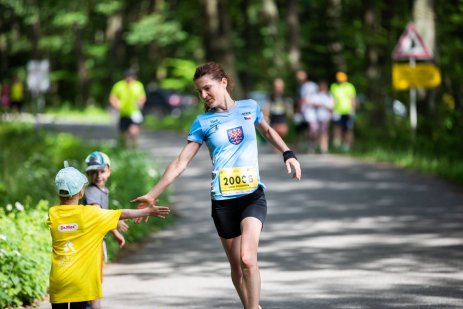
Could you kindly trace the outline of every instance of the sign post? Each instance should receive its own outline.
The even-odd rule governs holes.
[[[36,101],[37,108],[37,112],[40,112],[45,106],[45,101],[43,95],[49,88],[50,84],[49,77],[49,60],[30,60],[27,64],[27,85],[33,96]]]
[[[408,72],[403,66],[394,64],[393,69],[393,85],[396,90],[404,90],[409,89],[410,93],[410,123],[413,130],[415,130],[417,126],[416,88],[432,88],[440,85],[440,73],[437,67],[428,63],[423,63],[428,66],[422,66],[422,63],[416,63],[416,60],[431,60],[433,57],[432,53],[424,43],[415,26],[413,23],[409,23],[400,38],[398,43],[394,49],[392,57],[395,60],[408,60]],[[434,79],[421,78],[424,72],[424,76],[432,75]],[[419,65],[422,68],[418,69]]]

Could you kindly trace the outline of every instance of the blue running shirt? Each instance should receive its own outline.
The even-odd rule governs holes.
[[[264,186],[260,181],[258,161],[258,151],[257,146],[255,124],[261,122],[263,115],[259,105],[253,100],[236,101],[234,108],[227,112],[206,112],[198,116],[193,123],[188,136],[189,141],[200,143],[206,142],[211,156],[213,167],[211,189],[211,198],[214,200],[221,200],[235,198],[249,194],[255,191],[259,185]]]

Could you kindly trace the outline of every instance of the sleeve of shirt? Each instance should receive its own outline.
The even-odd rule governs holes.
[[[144,87],[142,83],[138,81],[137,86],[138,90],[137,88],[137,96],[140,98],[146,96],[146,93]]]
[[[191,127],[188,136],[188,141],[196,142],[202,144],[204,141],[204,133],[202,129],[201,124],[198,118],[196,118]]]
[[[261,122],[263,118],[263,113],[259,105],[259,104],[256,103],[258,102],[253,101],[255,104],[255,111],[256,115],[255,124],[257,124]]]
[[[102,208],[95,207],[95,209],[98,213],[99,220],[99,224],[98,224],[101,231],[105,234],[108,232],[117,228],[117,224],[121,215],[122,211],[122,209],[114,210],[100,209]]]
[[[111,89],[110,95],[118,96],[119,82],[115,83]]]
[[[355,97],[356,96],[356,92],[355,88],[351,83],[351,88],[352,96]]]

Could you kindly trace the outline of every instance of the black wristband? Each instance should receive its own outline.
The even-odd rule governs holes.
[[[294,153],[293,151],[290,150],[283,152],[283,158],[285,163],[288,159],[293,158],[297,160],[297,158]]]

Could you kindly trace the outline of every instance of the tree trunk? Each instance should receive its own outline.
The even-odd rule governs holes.
[[[434,0],[415,0],[413,8],[413,18],[417,31],[422,38],[424,43],[433,54],[435,59],[436,44],[435,33],[436,32],[435,25],[435,21]],[[436,88],[431,90],[420,90],[418,93],[420,103],[417,105],[424,114],[434,114],[435,106]]]
[[[38,14],[34,17],[34,19],[32,27],[32,58],[35,59],[40,59],[41,57],[39,48],[39,44],[41,33],[41,29],[40,18]]]
[[[365,8],[364,17],[364,26],[366,46],[366,68],[367,86],[366,93],[369,100],[373,102],[374,110],[370,118],[371,123],[381,127],[384,123],[385,119],[384,92],[383,86],[384,84],[380,77],[379,56],[379,46],[375,39],[375,38],[380,27],[380,15],[378,9],[378,1],[374,0],[364,0],[363,7]]]
[[[116,13],[116,14],[109,16],[107,21],[106,36],[108,43],[109,47],[108,64],[108,83],[112,83],[117,80],[122,77],[114,74],[114,69],[123,67],[124,65],[125,53],[126,55],[125,49],[122,38],[122,33],[123,17],[121,13]]]
[[[89,78],[88,71],[85,64],[85,56],[83,51],[82,26],[78,24],[74,25],[75,43],[76,63],[78,75],[78,80],[76,102],[76,106],[85,106],[89,96]]]
[[[243,96],[242,88],[239,82],[235,64],[235,58],[231,42],[231,25],[228,6],[228,0],[200,0],[199,2],[204,16],[203,23],[203,43],[205,47],[206,57],[206,61],[214,61],[222,65],[224,69],[233,81],[235,88],[233,95],[239,97]]]
[[[244,58],[250,58],[252,53],[250,51],[254,49],[253,29],[250,24],[249,15],[248,11],[249,11],[250,0],[243,0],[241,6],[244,13],[243,17],[244,21],[243,20],[244,28],[243,39],[247,48],[243,49],[242,53]],[[242,87],[244,93],[248,93],[252,85],[252,80],[251,75],[247,70],[241,73],[242,79]]]
[[[275,77],[275,75],[280,74],[281,70],[285,68],[284,54],[282,46],[283,44],[279,30],[279,13],[278,8],[274,0],[263,0],[262,7],[262,11],[263,17],[266,23],[269,30],[269,35],[272,39],[273,45],[273,71],[269,73]]]
[[[330,52],[332,56],[332,61],[335,66],[337,70],[347,71],[347,65],[345,59],[343,55],[343,50],[344,46],[340,38],[340,33],[342,26],[341,18],[342,6],[342,0],[327,0],[327,29],[328,27],[327,35],[330,42],[328,47]]]
[[[300,60],[301,57],[299,39],[300,41],[300,26],[298,14],[298,8],[296,0],[287,0],[287,14],[288,36],[288,56],[291,69],[293,72],[293,76],[297,70],[301,69],[301,65]]]

